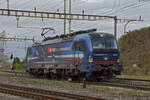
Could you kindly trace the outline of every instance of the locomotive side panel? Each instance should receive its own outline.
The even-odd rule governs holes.
[[[79,73],[81,70],[81,64],[83,56],[83,55],[80,51],[76,51],[72,49],[73,41],[65,41],[67,42],[53,43],[55,44],[42,45],[30,48],[28,51],[29,53],[29,51],[32,53],[27,55],[27,63],[29,67],[30,72],[33,73],[47,73],[51,74],[52,73],[57,74],[63,71],[64,72],[60,74],[68,74],[72,75],[79,74]]]
[[[68,65],[74,63],[70,60],[73,58],[73,52],[71,46],[72,48],[72,41],[68,41],[66,42],[57,43],[53,44],[50,44],[43,46],[44,50],[45,53],[46,51],[46,57],[45,61],[51,64],[59,66],[62,65]]]

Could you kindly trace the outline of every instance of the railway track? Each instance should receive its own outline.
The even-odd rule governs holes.
[[[37,94],[30,93],[21,91],[15,90],[10,89],[0,88],[0,92],[2,93],[9,94],[17,96],[25,97],[38,100],[64,100],[66,99],[62,99],[48,96]]]
[[[122,88],[133,89],[145,91],[150,91],[150,85],[149,87],[147,86],[139,86],[126,84],[115,83],[105,82],[87,82],[88,85],[91,85],[104,86],[117,87]]]
[[[16,77],[17,76],[21,76],[30,77],[35,77],[30,75],[26,72],[20,72],[12,71],[0,70],[0,72],[14,73]],[[150,82],[150,80],[146,80],[138,79],[134,79],[120,78],[113,78],[116,80],[131,81],[139,81],[146,82]]]
[[[12,74],[4,75],[5,76],[16,77],[20,77],[31,78],[38,79],[38,78],[34,76],[29,74],[30,73],[25,72],[21,72],[13,71],[4,70],[0,70],[0,72],[10,73]]]
[[[150,80],[146,80],[138,79],[133,79],[121,78],[114,78],[118,80],[131,81],[139,81],[146,82],[150,82]]]
[[[91,85],[104,86],[117,87],[122,88],[133,89],[146,91],[150,91],[150,86],[144,85],[140,85],[140,86],[135,84],[129,83],[119,83],[118,81],[114,82],[110,82],[112,81],[108,82],[86,82],[86,84]],[[15,75],[20,75],[20,74],[24,77],[39,79],[40,78],[37,78],[33,76],[30,77],[29,74],[28,74],[24,72],[16,72],[8,71],[0,70],[0,71],[5,72],[11,73],[15,73]],[[149,80],[142,80],[132,79],[134,80],[130,79],[121,79],[115,78],[118,80],[134,81],[135,81],[150,82]],[[77,83],[79,82],[74,82]]]
[[[21,76],[26,75],[30,75],[26,72],[20,72],[12,71],[4,70],[0,70],[0,72],[12,73],[16,75],[21,75],[19,76],[23,75]]]
[[[92,97],[84,96],[73,94],[71,94],[59,92],[52,91],[39,89],[26,87],[18,86],[11,85],[5,84],[0,84],[0,92],[3,93],[10,94],[14,95],[19,96],[30,98],[38,100],[70,100],[68,99],[75,100],[107,100],[105,99]]]

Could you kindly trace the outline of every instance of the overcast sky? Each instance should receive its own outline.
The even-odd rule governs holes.
[[[112,16],[116,15],[119,18],[140,19],[139,18],[141,15],[144,22],[133,22],[128,25],[127,30],[127,31],[149,26],[150,24],[150,15],[149,11],[150,7],[150,0],[72,0],[72,13],[80,13],[80,15],[84,9],[85,14],[109,15]],[[10,9],[32,10],[34,10],[35,7],[37,11],[45,11],[54,12],[58,11],[59,8],[59,12],[63,12],[63,4],[64,0],[10,0]],[[40,35],[41,31],[41,29],[28,29],[20,28],[22,29],[17,28],[16,22],[16,17],[12,17],[0,16],[0,31],[1,33],[4,29],[6,32],[6,36],[9,37],[16,37],[14,36],[21,37],[26,37],[30,38],[34,36],[37,40],[41,40],[42,39]],[[25,27],[23,26],[34,27],[51,27],[55,29],[56,30],[56,34],[63,34],[63,20],[47,19],[41,20],[43,19],[29,18],[20,18],[19,23],[20,26]],[[73,21],[72,24],[72,30],[77,30],[93,28],[97,28],[98,30],[99,31],[112,33],[113,35],[113,20],[108,19],[110,20],[102,20],[94,22],[78,21]],[[5,47],[7,53],[12,53],[16,56],[18,56],[22,58],[25,56],[25,48],[24,50],[25,43],[11,43],[7,43]],[[123,28],[125,23],[121,23],[123,24],[118,24],[118,39],[123,33]],[[7,0],[0,0],[0,8],[7,8]],[[31,45],[31,41],[25,44],[27,46]],[[69,0],[67,0],[67,6],[70,6],[69,5]],[[49,35],[53,35],[55,34],[49,33]],[[68,11],[68,7],[67,8],[67,13]]]

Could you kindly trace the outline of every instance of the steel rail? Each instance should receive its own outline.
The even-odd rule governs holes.
[[[60,92],[58,92],[47,90],[39,89],[35,88],[31,88],[27,87],[17,86],[5,84],[0,84],[0,87],[7,88],[15,89],[27,92],[31,92],[35,94],[35,93],[47,95],[52,95],[58,97],[64,97],[71,98],[79,100],[107,100],[105,99],[100,98],[85,96],[78,95],[76,94],[72,94]]]
[[[150,91],[150,87],[144,86],[138,86],[125,84],[120,83],[116,83],[104,82],[87,82],[88,85],[94,85],[101,86],[105,86],[118,87],[122,88],[133,89],[146,91]]]
[[[114,79],[121,80],[125,80],[129,81],[127,80],[132,81],[141,81],[146,82],[150,82],[150,80],[137,79],[133,79],[121,78],[116,78]]]
[[[0,92],[2,93],[9,94],[17,96],[25,97],[37,100],[64,100],[66,99],[57,98],[59,97],[47,96],[42,94],[41,96],[41,94],[37,94],[28,92],[20,91],[11,89],[3,88],[0,87]]]

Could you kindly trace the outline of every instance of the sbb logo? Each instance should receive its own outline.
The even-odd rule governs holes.
[[[48,53],[51,53],[52,51],[51,47],[50,49],[49,47],[47,50]]]
[[[104,60],[107,61],[108,59],[108,57],[104,57]]]

